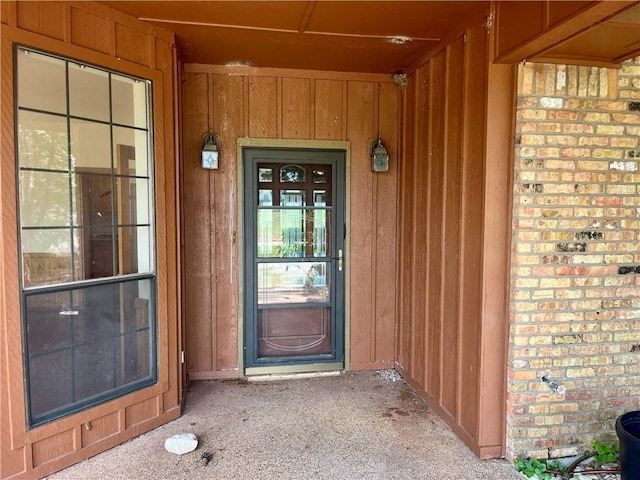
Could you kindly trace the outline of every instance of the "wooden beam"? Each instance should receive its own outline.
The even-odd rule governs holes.
[[[598,1],[559,22],[552,26],[545,24],[541,31],[533,36],[517,44],[508,46],[501,51],[496,48],[497,55],[494,61],[498,63],[516,63],[540,55],[578,35],[582,32],[638,4],[638,1]],[[521,22],[525,19],[515,18],[511,15],[501,15],[500,2],[495,2],[497,6],[496,37],[496,46],[503,39],[499,39],[500,34],[503,29],[502,25],[513,22]]]

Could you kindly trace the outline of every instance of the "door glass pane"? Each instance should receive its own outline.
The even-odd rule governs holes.
[[[33,168],[67,170],[69,166],[67,126],[67,121],[65,117],[27,111],[18,111],[18,151],[20,168]]]
[[[329,274],[328,263],[322,262],[286,262],[282,263],[258,263],[258,304],[263,305],[269,304],[314,303],[325,303],[329,301]]]
[[[312,239],[313,245],[313,257],[323,257],[331,255],[330,245],[328,233],[328,226],[331,220],[331,212],[326,210],[312,210],[313,220],[313,235]]]
[[[111,150],[110,145],[111,133],[109,125],[82,120],[70,119],[71,150],[73,166],[78,169],[98,169],[104,173],[110,173],[111,167]]]
[[[275,257],[285,258],[289,257],[323,257],[329,255],[327,228],[327,223],[331,217],[330,212],[325,210],[260,209],[258,213],[258,232],[257,245],[258,257],[262,258]]]
[[[325,170],[320,170],[314,169],[313,172],[313,183],[318,184],[323,184],[327,183],[327,175]]]
[[[268,209],[268,210],[258,210],[258,257],[303,257],[305,253],[305,233],[304,210],[293,210]]]
[[[66,114],[66,70],[64,61],[45,55],[22,49],[18,49],[17,53],[18,73],[19,82],[17,90],[18,96],[18,106],[24,108],[31,108],[46,111]]]
[[[280,181],[284,183],[306,183],[306,170],[304,167],[297,165],[287,165],[280,168]]]
[[[108,73],[85,65],[81,65],[69,63],[69,107],[71,115],[97,120],[108,121],[110,116],[109,99],[109,84]]]
[[[280,206],[305,206],[305,190],[282,190],[280,196]]]
[[[327,194],[325,190],[314,190],[313,194],[314,196],[314,206],[326,206],[327,204]]]
[[[262,206],[272,206],[273,204],[273,190],[261,189],[259,191],[259,205]]]
[[[259,168],[258,171],[258,176],[259,182],[264,183],[268,183],[272,182],[273,178],[273,169],[271,168]]]

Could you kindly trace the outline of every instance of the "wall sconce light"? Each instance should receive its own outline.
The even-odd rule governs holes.
[[[373,141],[370,146],[370,154],[372,162],[372,172],[384,172],[388,171],[389,167],[389,155],[384,145],[380,135],[379,135],[377,140]]]
[[[205,139],[201,154],[202,168],[209,169],[218,169],[219,165],[218,161],[219,153],[218,146],[219,148],[219,140],[215,134],[211,130],[207,135]]]

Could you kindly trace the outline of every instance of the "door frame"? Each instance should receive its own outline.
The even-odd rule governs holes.
[[[350,252],[349,244],[350,206],[350,142],[334,140],[305,140],[238,138],[236,159],[238,176],[237,181],[237,188],[238,212],[236,237],[238,261],[238,272],[244,273],[245,264],[244,255],[245,248],[244,221],[244,148],[304,149],[323,150],[343,150],[345,154],[345,163],[344,167],[345,177],[344,220],[346,227],[344,243],[345,264],[344,269],[344,363],[317,363],[258,367],[246,368],[244,361],[245,332],[244,311],[245,298],[244,281],[238,281],[238,364],[240,376],[277,374],[300,373],[333,370],[348,370],[350,358],[350,301],[350,270],[349,266]]]

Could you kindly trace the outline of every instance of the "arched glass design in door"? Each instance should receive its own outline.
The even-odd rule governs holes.
[[[343,364],[344,334],[344,151],[305,150],[244,149],[245,167],[245,365],[247,374],[269,367],[295,371],[319,364],[325,368],[341,368]]]

